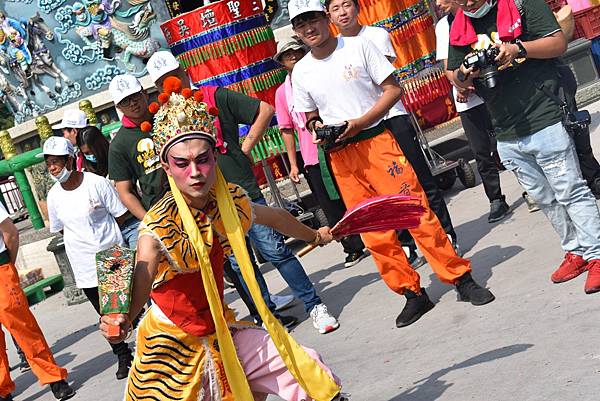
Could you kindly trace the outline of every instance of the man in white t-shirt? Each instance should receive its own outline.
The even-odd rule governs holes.
[[[113,185],[105,178],[92,173],[77,171],[74,167],[74,151],[71,142],[61,137],[50,137],[44,144],[42,153],[50,175],[56,182],[48,193],[47,202],[51,233],[63,233],[65,250],[74,274],[77,287],[83,291],[95,310],[99,313],[99,296],[95,256],[97,252],[107,249],[116,244],[124,245],[118,222],[122,223],[128,217],[127,209],[121,202]],[[132,360],[132,354],[126,342],[110,345],[118,359],[117,379],[123,379],[127,377]]]
[[[312,50],[295,65],[292,77],[295,111],[307,113],[307,127],[317,140],[316,130],[324,126],[344,126],[336,144],[340,147],[327,154],[344,203],[350,208],[365,200],[376,196],[401,193],[419,198],[426,209],[419,226],[409,231],[441,281],[456,286],[461,299],[481,306],[494,300],[493,293],[475,283],[470,274],[470,262],[458,256],[434,213],[429,209],[427,199],[412,168],[391,133],[382,122],[389,110],[400,98],[401,90],[393,75],[395,69],[370,41],[360,38],[332,37],[329,30],[329,21],[320,0],[302,0],[288,3],[289,13],[295,34]],[[420,277],[410,266],[394,230],[383,232],[374,232],[360,235],[371,253],[383,279],[392,290],[407,297],[406,305],[396,320],[397,328],[412,324],[435,306],[420,285]]]
[[[443,194],[432,175],[426,160],[413,125],[401,101],[393,105],[385,119],[386,127],[392,132],[404,155],[412,166],[427,197],[431,208],[438,218],[445,232],[449,235],[454,246],[458,251],[457,238]],[[340,31],[342,37],[361,37],[370,40],[380,52],[392,63],[397,57],[388,31],[380,27],[361,25],[358,20],[359,8],[358,0],[326,0],[325,4],[330,20]],[[418,267],[419,261],[414,259],[416,255],[414,251],[414,241],[405,231],[401,236],[402,242],[407,245],[411,251],[409,257],[414,267]]]
[[[83,153],[76,148],[77,144],[77,138],[82,129],[88,126],[88,122],[87,115],[81,109],[66,109],[63,115],[63,118],[59,124],[52,126],[53,130],[61,131],[62,135],[72,143],[76,150],[76,167],[78,171],[83,171],[84,157]]]
[[[493,126],[488,112],[482,99],[471,89],[466,89],[453,87],[453,91],[456,107],[472,152],[475,158],[486,196],[490,203],[490,211],[487,222],[492,223],[502,220],[509,213],[509,207],[501,190],[498,166],[496,159],[496,144],[493,134]],[[436,56],[438,61],[443,61],[446,67],[448,57],[450,25],[458,6],[454,0],[436,0],[437,4],[446,15],[435,26],[436,42]],[[452,76],[448,75],[451,83]],[[452,74],[448,70],[446,74]]]
[[[4,206],[0,202],[0,323],[12,336],[21,349],[30,366],[32,371],[37,377],[41,384],[49,384],[55,397],[60,400],[65,400],[75,395],[75,391],[64,381],[67,377],[67,371],[56,364],[53,355],[35,318],[29,308],[27,298],[19,284],[19,277],[14,264],[16,260],[19,244],[19,232],[11,220]],[[6,350],[4,334],[0,328],[0,401],[11,401],[15,385],[10,376],[10,368]]]

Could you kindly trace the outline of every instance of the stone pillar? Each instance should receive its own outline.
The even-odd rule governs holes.
[[[88,300],[82,290],[78,289],[75,284],[75,278],[69,261],[65,251],[63,237],[61,236],[57,236],[51,241],[47,247],[48,251],[53,253],[63,277],[64,285],[63,292],[67,300],[67,305],[73,305],[80,304]]]

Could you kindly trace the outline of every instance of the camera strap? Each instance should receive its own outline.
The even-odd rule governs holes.
[[[566,101],[562,99],[546,87],[543,83],[536,80],[533,81],[537,89],[541,91],[548,97],[556,103],[561,109],[561,110],[567,107],[567,105]]]

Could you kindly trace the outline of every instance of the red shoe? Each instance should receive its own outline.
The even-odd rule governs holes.
[[[590,294],[595,293],[600,291],[600,259],[594,259],[588,263],[588,274],[585,285],[584,289],[586,294]]]
[[[585,272],[588,268],[588,264],[581,256],[574,254],[568,251],[565,256],[563,261],[557,270],[552,274],[551,279],[554,283],[560,283],[568,281],[576,277]]]

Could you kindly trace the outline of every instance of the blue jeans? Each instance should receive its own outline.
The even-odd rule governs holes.
[[[123,223],[125,224],[121,227],[121,233],[125,243],[125,247],[136,250],[138,241],[138,230],[140,222],[135,217],[131,217]]]
[[[529,136],[507,141],[499,140],[497,146],[498,152],[504,166],[515,173],[520,183],[527,192],[537,203],[561,238],[561,245],[564,250],[582,256],[585,260],[600,259],[600,215],[595,198],[582,177],[572,141],[560,122]]]
[[[322,303],[312,283],[298,260],[291,251],[285,244],[283,236],[271,228],[263,225],[253,224],[249,230],[248,235],[264,259],[272,263],[278,270],[291,289],[295,297],[303,301],[306,312],[310,312],[315,306]],[[240,270],[235,258],[230,257],[232,268],[241,276]],[[252,201],[257,204],[266,205],[266,200],[262,197]],[[270,296],[268,292],[262,292],[263,298],[270,303]]]

